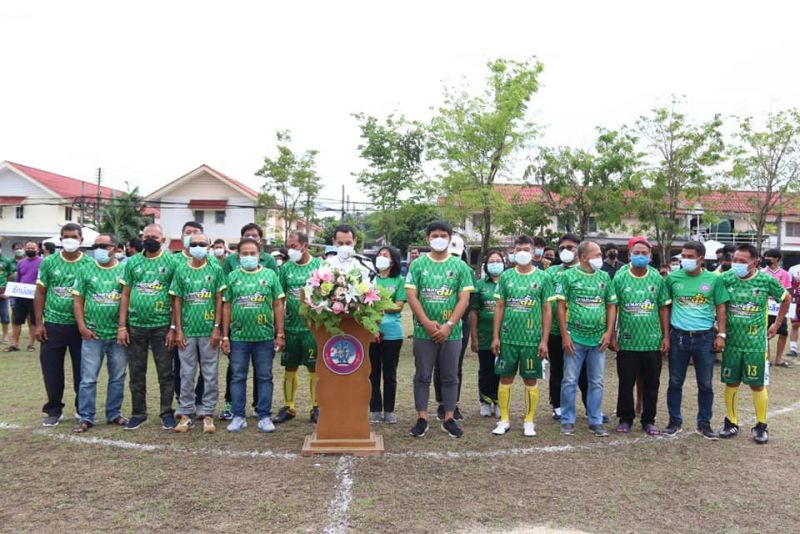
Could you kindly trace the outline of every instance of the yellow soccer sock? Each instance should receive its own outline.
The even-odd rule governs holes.
[[[727,385],[724,394],[727,419],[733,424],[738,424],[737,410],[739,386],[733,386]]]
[[[309,372],[309,387],[310,399],[311,407],[313,408],[317,407],[316,388],[317,380],[317,376],[316,372]]]
[[[766,387],[758,391],[752,391],[757,423],[761,423],[766,424],[767,420],[768,396]]]
[[[524,423],[533,422],[539,399],[539,391],[538,384],[533,386],[525,385],[526,391],[525,405],[526,409]]]
[[[295,410],[295,396],[299,381],[296,371],[286,371],[283,384],[284,388],[284,397],[286,406],[293,411]]]
[[[501,415],[500,419],[502,421],[509,422],[509,411],[511,395],[511,391],[512,385],[500,383],[498,389],[498,404],[500,408]]]

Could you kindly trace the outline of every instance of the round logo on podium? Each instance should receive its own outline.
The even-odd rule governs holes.
[[[332,372],[339,375],[346,375],[351,374],[358,370],[362,364],[365,356],[363,347],[356,337],[344,334],[332,337],[324,344],[322,358],[326,367]]]

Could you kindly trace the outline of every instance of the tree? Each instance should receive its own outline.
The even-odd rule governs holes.
[[[439,162],[439,173],[444,189],[444,207],[449,213],[468,214],[481,214],[481,251],[484,255],[491,243],[494,214],[512,209],[511,205],[494,187],[499,177],[514,180],[508,175],[516,154],[522,149],[527,148],[538,130],[526,117],[530,100],[539,87],[538,78],[544,67],[538,60],[532,58],[525,62],[519,62],[500,59],[487,63],[490,73],[485,91],[479,96],[471,96],[464,90],[454,91],[445,89],[445,102],[431,122],[431,155]]]
[[[361,228],[360,220],[352,215],[348,214],[343,222],[338,218],[332,217],[326,218],[323,222],[323,231],[317,237],[317,239],[328,245],[333,243],[334,232],[335,228],[341,224],[348,224],[354,228],[356,240],[356,251],[362,251],[366,242],[366,234]]]
[[[307,150],[301,154],[297,154],[288,146],[291,141],[291,133],[287,130],[278,130],[276,134],[278,156],[274,159],[265,157],[263,166],[255,174],[266,179],[259,199],[260,205],[273,209],[276,205],[284,220],[283,239],[285,243],[294,223],[302,216],[309,221],[313,214],[313,203],[322,187],[316,171],[316,162],[317,150]]]
[[[523,202],[517,197],[511,199],[512,209],[505,210],[495,216],[496,225],[502,234],[512,236],[526,235],[533,236],[541,233],[542,229],[550,224],[550,214],[546,205],[538,201]]]
[[[621,188],[633,176],[640,164],[640,156],[635,149],[636,139],[631,133],[600,129],[593,151],[563,147],[557,149],[541,148],[535,162],[526,169],[525,179],[533,178],[535,183],[541,186],[544,197],[544,207],[557,216],[560,223],[569,231],[575,232],[583,239],[589,234],[591,220],[604,229],[613,229],[621,226],[626,209]]]
[[[714,167],[722,161],[724,145],[720,130],[722,122],[718,114],[709,121],[697,124],[690,123],[685,115],[676,111],[680,101],[673,97],[672,106],[653,109],[651,115],[641,117],[636,123],[636,130],[646,145],[649,160],[644,172],[635,174],[628,182],[631,212],[637,216],[644,229],[650,231],[659,246],[662,262],[670,256],[671,246],[681,230],[679,210],[691,205],[707,191]]]
[[[733,161],[731,175],[734,184],[737,188],[751,191],[755,193],[750,199],[753,211],[751,224],[755,232],[758,250],[760,255],[769,219],[778,220],[788,201],[787,194],[800,190],[800,112],[796,108],[769,114],[763,129],[757,129],[750,117],[743,119],[739,124],[739,130],[735,136],[738,142],[732,149]]]
[[[426,136],[424,127],[420,123],[409,122],[403,117],[396,118],[390,114],[382,124],[377,118],[359,113],[353,115],[359,122],[363,143],[358,146],[360,156],[368,162],[367,168],[355,174],[358,182],[367,193],[380,212],[381,232],[389,243],[393,241],[393,231],[398,221],[393,216],[404,202],[404,197],[410,196],[413,201],[424,197],[426,192],[423,169],[423,158]]]
[[[117,197],[112,196],[104,207],[98,232],[105,233],[113,233],[122,242],[139,237],[143,228],[154,221],[152,216],[142,215],[146,207],[137,187],[132,190]]]

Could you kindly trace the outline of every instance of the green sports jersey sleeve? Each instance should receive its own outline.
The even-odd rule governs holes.
[[[42,260],[39,267],[37,277],[37,284],[42,286],[46,288],[50,286],[50,262],[48,261],[52,256],[52,255]]]
[[[714,278],[715,289],[714,287],[714,305],[723,304],[729,302],[730,296],[728,291],[721,277],[718,276]]]
[[[407,301],[406,290],[402,278],[398,277],[399,279],[395,289],[395,293],[393,298],[395,302],[401,301],[406,302]]]
[[[774,278],[769,277],[770,281],[768,287],[768,295],[773,298],[776,302],[780,303],[785,297],[788,294],[785,288]]]
[[[605,283],[606,283],[605,290],[605,300],[606,304],[617,304],[617,294],[609,276],[606,274],[605,278],[607,279]]]
[[[418,285],[418,274],[420,262],[420,258],[412,263],[408,271],[405,282],[405,289],[417,289]]]

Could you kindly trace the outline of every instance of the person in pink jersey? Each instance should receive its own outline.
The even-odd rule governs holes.
[[[791,276],[787,271],[780,267],[780,262],[783,255],[779,249],[775,248],[767,250],[764,254],[764,260],[765,266],[763,270],[764,273],[776,279],[787,291],[791,291]],[[788,337],[788,330],[785,318],[778,329],[778,334],[775,358],[772,364],[779,367],[791,367],[791,364],[783,359],[784,352]],[[768,325],[772,326],[776,320],[778,306],[771,298],[769,302],[768,321]],[[771,349],[768,343],[768,357],[771,357]]]

